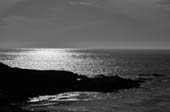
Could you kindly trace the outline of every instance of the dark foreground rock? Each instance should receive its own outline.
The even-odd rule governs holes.
[[[0,106],[0,112],[33,112],[31,111],[24,110],[19,107],[10,105],[6,105],[4,106]]]
[[[31,70],[15,68],[12,68],[6,65],[2,64],[0,64],[0,103],[2,104],[16,102],[21,102],[26,100],[30,97],[33,97],[41,95],[47,95],[73,91],[85,91],[106,92],[112,92],[118,90],[123,89],[136,88],[141,86],[139,85],[145,81],[143,80],[138,80],[126,79],[116,76],[109,76],[99,75],[95,77],[91,78],[81,75],[75,74],[71,72],[63,71],[55,71],[51,70],[47,71],[35,70]]]

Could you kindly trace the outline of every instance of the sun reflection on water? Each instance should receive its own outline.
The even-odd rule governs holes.
[[[33,51],[36,53],[34,54],[41,55],[49,56],[54,55],[60,55],[61,53],[61,51],[49,49],[46,49],[42,50],[37,50]]]
[[[117,72],[122,72],[118,70],[124,70],[123,73],[127,69],[121,69],[119,65],[116,63],[118,63],[122,62],[116,59],[118,58],[114,58],[107,53],[103,53],[98,55],[98,53],[90,51],[84,51],[76,49],[44,49],[40,49],[36,48],[38,49],[19,49],[8,52],[7,53],[6,51],[7,59],[0,61],[12,67],[17,67],[27,69],[47,70],[63,70],[85,75],[92,76],[100,74],[104,74],[109,75],[117,74]]]
[[[61,60],[65,58],[69,55],[70,55],[70,53],[65,51],[64,49],[43,49],[39,50],[34,50],[30,52],[30,56],[31,55],[33,59],[39,59],[37,58],[42,59],[45,60],[43,59],[48,60]]]

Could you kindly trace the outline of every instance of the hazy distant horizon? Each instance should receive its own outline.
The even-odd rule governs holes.
[[[29,47],[25,48],[27,47],[23,48],[25,47],[20,47],[16,48],[0,48],[0,50],[37,50],[35,49],[40,50],[68,50],[66,49],[71,50],[128,50],[126,51],[131,50],[136,50],[143,51],[144,50],[149,51],[153,51],[151,50],[156,51],[170,51],[170,48],[164,49],[160,49],[162,48],[157,49],[153,48],[154,49],[148,48],[58,48],[50,47],[52,48],[48,47],[49,48],[45,47],[47,48],[39,47],[33,48]]]

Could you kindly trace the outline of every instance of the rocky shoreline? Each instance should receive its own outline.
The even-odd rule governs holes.
[[[139,88],[143,82],[144,83],[147,79],[148,81],[150,79],[144,75],[141,74],[142,78],[141,77],[136,79],[128,79],[117,76],[110,76],[98,75],[94,77],[89,77],[82,75],[81,75],[66,71],[44,70],[32,70],[16,68],[13,68],[1,63],[0,64],[0,93],[0,101],[1,107],[5,108],[6,107],[12,103],[24,102],[25,101],[29,98],[31,97],[35,97],[41,95],[49,95],[67,92],[75,91],[102,92],[114,92],[122,89]],[[17,110],[16,107],[15,108],[10,106],[10,109],[14,111],[8,111],[11,112],[16,112],[15,109],[18,112],[26,112],[21,110]],[[149,76],[152,77],[156,77],[161,75],[158,74],[153,74]]]

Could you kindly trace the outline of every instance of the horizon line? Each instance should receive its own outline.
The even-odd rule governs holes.
[[[26,49],[24,50],[38,49],[52,49],[50,50],[54,49],[63,50],[61,49],[66,49],[70,50],[68,49],[77,50],[170,50],[170,48],[165,48],[167,49],[163,48],[156,48],[158,49],[154,48],[59,48],[55,47],[57,48],[53,47],[49,47],[45,48],[41,47],[43,48],[37,47],[32,47],[34,48],[29,47],[23,48],[25,47],[21,48],[23,47],[19,48],[0,48],[0,50],[6,50],[4,49],[9,50],[18,50],[16,49],[21,50],[19,49],[23,50]]]

